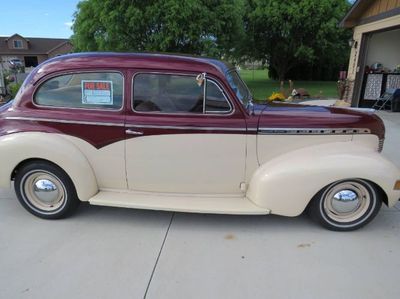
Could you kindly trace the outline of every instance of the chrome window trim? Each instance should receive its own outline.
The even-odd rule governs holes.
[[[208,88],[207,84],[208,78],[207,80],[207,75],[206,73],[202,73],[204,74],[203,89],[203,106],[202,113],[203,115],[206,114],[206,106],[207,92],[207,88]],[[204,83],[205,80],[205,85]]]
[[[233,72],[237,73],[238,77],[243,84],[247,89],[251,98],[253,98],[253,96],[250,89],[249,88],[240,75],[236,68],[233,68],[229,70],[225,73],[228,74]],[[234,93],[236,98],[247,113],[248,113],[248,110],[245,105],[238,97],[234,91]],[[232,85],[231,87],[229,83],[229,85],[232,90]]]
[[[19,120],[28,121],[49,122],[57,123],[74,124],[93,125],[104,126],[105,126],[125,127],[124,123],[103,122],[79,121],[73,120],[65,120],[57,119],[45,118],[25,117],[13,117],[9,116],[4,119],[11,120]]]
[[[130,108],[133,112],[137,114],[148,115],[152,115],[156,116],[159,115],[163,115],[170,116],[168,115],[185,116],[193,116],[191,117],[200,116],[204,117],[211,116],[232,116],[235,112],[235,106],[231,102],[227,94],[222,87],[220,87],[218,82],[212,78],[205,78],[213,81],[220,89],[231,108],[230,112],[222,113],[187,113],[183,112],[177,113],[169,113],[149,111],[149,112],[142,111],[138,111],[133,108],[134,89],[134,81],[136,76],[141,74],[164,75],[188,76],[197,77],[193,72],[183,73],[179,72],[173,73],[175,72],[145,71],[141,71],[133,74],[131,81],[131,91]],[[203,109],[204,111],[204,104]]]
[[[206,106],[204,102],[203,103],[203,108],[204,114],[219,114],[217,115],[224,114],[229,114],[232,110],[233,112],[233,108],[230,102],[227,98],[224,91],[215,81],[216,80],[210,79],[206,77],[206,81],[209,81],[217,87],[224,97],[228,104],[230,108],[230,110],[226,112],[210,111],[207,112],[206,110]],[[206,88],[205,95],[206,95],[207,89]],[[206,96],[205,97],[205,103],[207,99],[206,100]]]
[[[262,135],[286,135],[284,134],[291,135],[333,135],[339,134],[337,135],[344,134],[370,134],[371,130],[367,128],[259,128],[258,133]]]
[[[94,111],[98,111],[119,112],[123,111],[125,106],[125,76],[123,72],[115,70],[100,69],[86,70],[81,70],[77,69],[75,70],[69,70],[65,72],[58,72],[44,77],[40,79],[35,83],[35,87],[33,91],[31,100],[34,106],[41,109],[45,108],[48,109],[66,109],[73,110]],[[86,108],[58,106],[54,106],[42,105],[35,103],[35,97],[38,90],[44,83],[56,77],[72,74],[83,73],[100,73],[119,73],[122,77],[122,97],[121,106],[119,109],[105,108]]]

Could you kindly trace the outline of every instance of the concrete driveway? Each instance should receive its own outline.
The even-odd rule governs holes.
[[[373,222],[363,229],[348,233],[330,232],[314,224],[306,217],[287,218],[275,216],[235,216],[190,214],[97,207],[83,204],[75,216],[64,220],[54,221],[45,221],[30,215],[20,206],[13,192],[0,190],[0,298],[175,298],[353,298],[400,298],[400,205],[392,209],[384,208]],[[387,136],[384,154],[400,166],[399,148],[400,144],[400,114],[380,113],[387,125]]]

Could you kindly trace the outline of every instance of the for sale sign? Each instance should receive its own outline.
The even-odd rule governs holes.
[[[81,80],[82,94],[82,104],[113,105],[113,81],[95,80]]]

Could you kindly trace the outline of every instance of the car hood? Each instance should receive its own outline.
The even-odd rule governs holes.
[[[347,108],[316,106],[312,106],[296,104],[277,104],[274,103],[265,105],[255,105],[254,110],[254,115],[259,115],[258,126],[259,129],[266,128],[280,128],[303,129],[311,128],[318,129],[369,129],[372,134],[378,135],[379,138],[383,138],[385,130],[383,122],[372,110],[359,110]]]

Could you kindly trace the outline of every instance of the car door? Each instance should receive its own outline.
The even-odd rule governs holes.
[[[221,84],[216,78],[209,77],[205,78],[192,73],[179,74],[175,73],[168,73],[143,72],[135,73],[132,79],[132,109],[127,113],[126,122],[126,162],[127,180],[129,189],[138,191],[178,193],[213,194],[240,194],[240,184],[244,181],[245,171],[246,141],[246,125],[242,113],[228,97]]]

